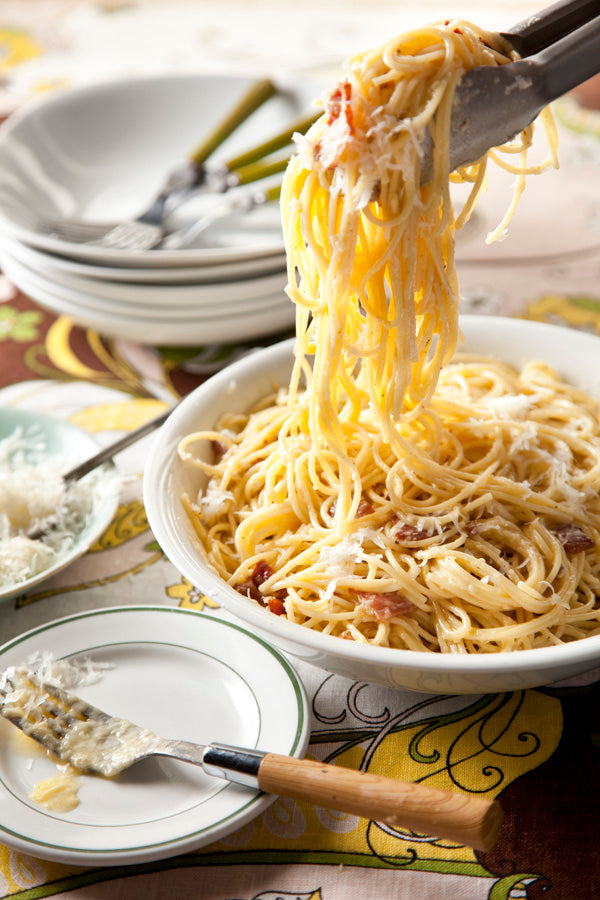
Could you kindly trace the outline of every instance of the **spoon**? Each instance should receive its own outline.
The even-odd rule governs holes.
[[[78,464],[61,477],[66,485],[79,480],[105,462],[112,459],[116,455],[134,443],[151,433],[162,425],[174,409],[173,407],[143,425],[102,449],[91,457]]]
[[[81,479],[86,475],[134,443],[151,433],[162,425],[174,409],[173,407],[112,443],[78,464],[62,475],[62,480],[66,486]],[[56,526],[48,520],[45,525],[37,525],[25,534],[31,540],[40,540]]]

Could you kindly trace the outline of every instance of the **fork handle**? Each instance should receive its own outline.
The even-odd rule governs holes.
[[[454,841],[476,849],[489,850],[496,842],[502,822],[502,809],[497,801],[443,790],[425,785],[385,777],[315,761],[213,744],[206,747],[202,767],[209,773],[251,786],[257,786],[263,791],[300,800],[373,820]]]
[[[277,87],[269,78],[256,81],[234,107],[209,135],[196,147],[190,155],[190,159],[197,168],[201,168],[211,154],[254,112],[277,93]]]

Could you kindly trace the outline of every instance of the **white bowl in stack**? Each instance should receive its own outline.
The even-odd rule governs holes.
[[[187,345],[240,341],[283,331],[294,323],[294,308],[284,291],[287,279],[279,205],[275,200],[247,212],[235,211],[218,219],[183,248],[134,252],[68,241],[46,223],[58,219],[92,222],[118,222],[139,216],[163,185],[167,176],[222,119],[251,86],[252,79],[239,76],[176,75],[111,82],[64,92],[26,106],[0,127],[0,266],[16,286],[45,308],[109,336],[159,343]],[[317,89],[306,85],[301,89],[282,88],[252,115],[215,151],[208,164],[217,168],[222,161],[264,142],[309,112]],[[196,212],[193,199],[170,214],[175,228],[187,225]],[[256,185],[234,190],[256,190]]]

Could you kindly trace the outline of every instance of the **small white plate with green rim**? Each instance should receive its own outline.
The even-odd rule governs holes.
[[[161,736],[203,743],[215,741],[299,757],[304,756],[310,735],[310,719],[302,683],[282,654],[238,625],[193,610],[156,606],[133,606],[93,610],[63,618],[30,631],[0,647],[0,672],[52,650],[52,658],[88,663],[101,673],[96,682],[70,689],[102,710],[153,730]],[[26,854],[75,865],[121,865],[159,859],[194,850],[222,838],[247,823],[275,801],[273,796],[205,774],[202,768],[159,756],[145,759],[112,779],[80,775],[79,803],[72,811],[52,812],[35,804],[29,797],[36,784],[57,774],[57,765],[9,722],[0,718],[0,801],[3,811],[0,827],[0,842]]]
[[[100,448],[96,441],[89,433],[67,421],[30,410],[13,407],[0,406],[0,445],[18,436],[19,453],[27,464],[39,465],[52,461],[59,472],[64,473],[79,463],[97,453]],[[47,565],[41,570],[27,577],[11,579],[0,567],[0,602],[23,594],[63,569],[85,553],[110,525],[118,506],[119,496],[119,482],[114,464],[110,462],[104,464],[86,477],[92,486],[89,492],[89,509],[85,504],[82,514],[77,516],[77,525],[71,538],[53,553]],[[2,511],[2,492],[0,483],[0,520]],[[0,457],[0,478],[3,478],[2,461]],[[10,472],[10,462],[6,462],[6,471]]]

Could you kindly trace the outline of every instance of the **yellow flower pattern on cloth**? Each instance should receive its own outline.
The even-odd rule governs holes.
[[[600,334],[600,300],[589,297],[565,296],[554,294],[545,294],[527,306],[525,317],[529,319],[576,328]]]
[[[165,409],[165,403],[159,400],[151,399],[138,399],[134,402],[128,401],[117,403],[108,403],[84,409],[70,418],[72,423],[92,433],[106,430],[125,431],[130,431],[142,426],[148,421],[163,413]]]
[[[24,31],[5,27],[0,27],[0,73],[4,72],[14,66],[22,63],[41,54],[43,49],[31,35]]]
[[[397,714],[382,715],[379,724],[324,730],[319,738],[328,751],[327,760],[352,768],[366,768],[369,772],[432,785],[444,789],[496,796],[511,783],[547,760],[555,750],[560,739],[562,723],[561,703],[558,699],[532,691],[465,699],[463,708],[422,717],[428,706],[441,700],[437,697],[416,700],[414,706]],[[295,850],[300,861],[303,853],[330,861],[348,864],[368,856],[384,867],[388,865],[422,868],[425,863],[433,870],[466,874],[477,865],[474,851],[470,848],[378,824],[334,811],[279,798],[273,806],[241,831],[212,846],[221,850],[235,846],[241,859],[246,851],[250,857],[262,849]],[[315,758],[319,736],[313,734],[309,755]]]
[[[218,609],[218,604],[192,585],[186,578],[182,576],[180,583],[169,586],[166,591],[168,597],[177,601],[179,606],[186,609],[194,609],[200,612],[206,608]]]

